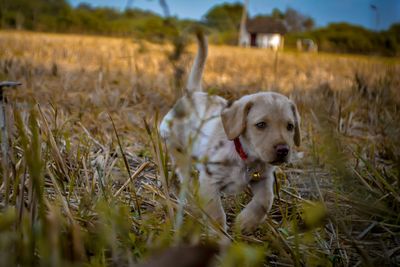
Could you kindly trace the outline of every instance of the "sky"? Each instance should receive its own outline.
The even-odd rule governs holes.
[[[387,29],[392,24],[396,22],[400,23],[400,0],[250,0],[249,8],[249,12],[251,16],[262,13],[270,13],[274,7],[284,11],[287,7],[291,7],[306,15],[311,16],[315,21],[317,26],[325,26],[330,23],[335,22],[346,22],[362,26],[371,29]],[[187,18],[199,20],[206,12],[216,4],[242,2],[237,0],[166,0],[170,10],[171,14],[180,18]],[[69,0],[69,2],[75,6],[83,2],[91,4],[93,6],[107,6],[119,9],[124,9],[129,0]],[[162,14],[162,10],[159,4],[158,0],[132,0],[131,8],[140,8]],[[370,7],[371,3],[377,7],[376,11]]]

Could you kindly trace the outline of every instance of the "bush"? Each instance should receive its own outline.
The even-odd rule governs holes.
[[[400,37],[399,32],[399,26],[393,25],[388,31],[376,32],[371,31],[359,26],[356,26],[344,23],[329,24],[327,27],[316,30],[303,33],[289,34],[286,39],[286,45],[291,48],[296,48],[296,40],[300,38],[308,38],[314,40],[318,45],[320,51],[339,53],[349,53],[370,54],[377,55],[394,56],[399,54]]]

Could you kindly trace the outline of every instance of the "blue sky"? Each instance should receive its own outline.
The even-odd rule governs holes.
[[[277,8],[284,10],[288,7],[294,8],[304,14],[311,16],[316,22],[317,26],[324,26],[332,22],[347,22],[363,26],[372,29],[376,29],[376,13],[369,6],[373,4],[378,7],[379,20],[378,25],[378,29],[385,29],[395,22],[400,22],[400,0],[250,0],[249,13],[253,15],[260,13],[270,13],[273,8]],[[232,3],[243,1],[231,0],[166,0],[169,6],[172,15],[176,15],[180,18],[200,19],[212,6],[226,2]],[[89,3],[94,6],[109,6],[121,9],[125,7],[128,0],[68,0],[74,5],[83,2]],[[157,0],[133,0],[132,7],[141,8],[162,14],[162,11]]]

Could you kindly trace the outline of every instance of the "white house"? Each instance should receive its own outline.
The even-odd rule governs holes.
[[[287,31],[286,27],[282,21],[275,19],[267,17],[258,17],[246,21],[246,30],[242,35],[240,39],[240,45],[245,46],[268,48],[272,49],[275,51],[283,48],[284,42],[284,35]]]

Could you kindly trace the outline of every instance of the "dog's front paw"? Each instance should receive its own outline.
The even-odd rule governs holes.
[[[236,229],[237,229],[244,233],[250,233],[254,232],[263,219],[265,215],[258,214],[250,210],[245,209],[240,213],[236,219],[235,225]]]

